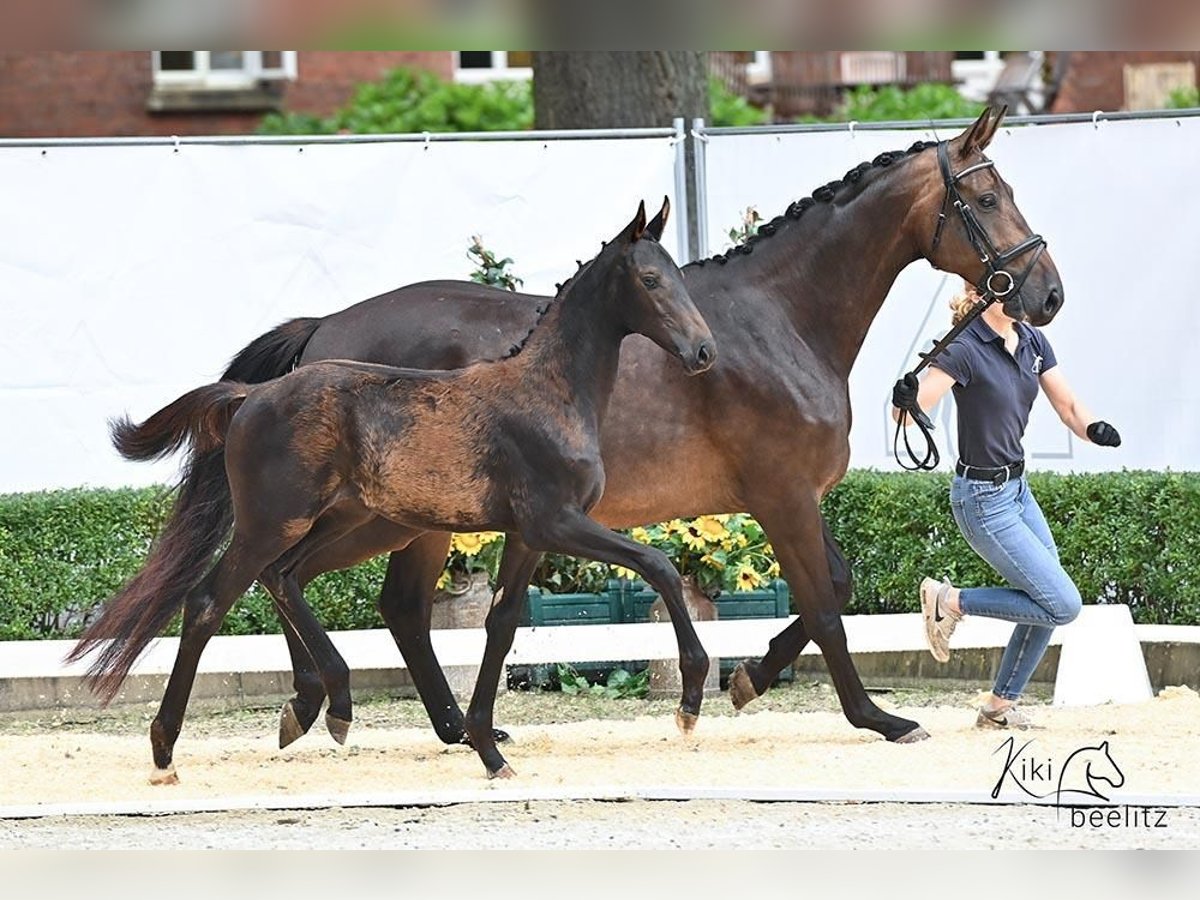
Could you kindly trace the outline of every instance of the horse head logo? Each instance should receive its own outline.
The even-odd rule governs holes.
[[[1108,742],[1104,741],[1100,745],[1079,748],[1070,755],[1061,767],[1056,792],[1056,804],[1061,805],[1065,794],[1091,797],[1107,802],[1110,797],[1100,789],[1099,782],[1108,785],[1107,790],[1119,788],[1124,784],[1125,776],[1113,758]]]

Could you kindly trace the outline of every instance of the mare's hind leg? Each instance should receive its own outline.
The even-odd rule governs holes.
[[[761,660],[745,659],[736,667],[729,680],[729,697],[735,708],[740,709],[767,691],[785,667],[791,663],[808,642],[809,638],[802,621],[798,619],[793,624],[795,630],[788,635],[795,646],[795,652],[791,654],[791,644],[785,646],[781,643],[776,652],[771,652]],[[844,611],[851,598],[853,585],[851,570],[823,515],[821,521],[824,548],[838,610]]]
[[[847,648],[845,632],[841,619],[841,605],[835,591],[817,503],[812,494],[798,488],[790,492],[775,485],[773,494],[758,498],[763,503],[752,505],[751,512],[763,527],[796,599],[800,618],[772,639],[761,664],[763,673],[777,673],[797,655],[807,637],[815,640],[822,652],[846,717],[853,726],[874,730],[893,742],[909,742],[929,736],[918,723],[887,713],[874,704],[866,693]]]
[[[448,744],[471,743],[464,725],[464,718],[434,652],[429,636],[432,599],[435,584],[444,567],[450,539],[447,533],[427,533],[412,542],[407,548],[392,553],[378,604],[382,616],[404,658],[414,685],[439,739]],[[504,730],[492,729],[492,738],[499,743],[510,738]],[[509,556],[509,546],[506,541],[504,557]],[[534,567],[539,555],[535,554]]]
[[[185,599],[183,631],[176,659],[159,709],[150,729],[152,752],[156,770],[150,781],[157,784],[178,783],[173,766],[173,748],[179,734],[201,654],[209,639],[215,634],[231,606],[253,583],[257,574],[287,546],[287,541],[277,537],[269,541],[249,541],[238,532],[214,567]]]
[[[475,687],[465,720],[466,733],[484,764],[489,778],[508,778],[515,774],[498,750],[493,725],[494,707],[499,680],[503,673],[503,664],[512,643],[529,582],[540,558],[540,554],[529,550],[517,535],[508,534],[498,575],[496,591],[486,621],[487,640]]]
[[[638,572],[667,605],[677,640],[683,688],[681,703],[676,715],[677,726],[686,734],[694,729],[700,709],[709,660],[697,636],[684,602],[680,576],[665,554],[655,548],[644,545],[604,527],[577,510],[555,510],[534,516],[523,533],[526,542],[540,551],[550,551],[622,566]]]

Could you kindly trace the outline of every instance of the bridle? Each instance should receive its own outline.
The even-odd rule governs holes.
[[[998,252],[982,224],[959,190],[958,183],[971,174],[995,166],[991,160],[985,159],[956,173],[952,171],[948,140],[937,143],[937,156],[945,191],[931,246],[930,257],[935,252],[940,242],[950,206],[959,213],[968,239],[985,267],[985,272],[975,287],[979,299],[957,324],[927,353],[919,353],[920,363],[909,373],[914,376],[927,366],[980,314],[993,303],[1012,294],[1018,294],[1046,247],[1046,241],[1041,235],[1032,234],[1006,251]],[[901,410],[893,443],[894,456],[901,467],[909,471],[934,469],[940,461],[940,455],[930,433],[934,426],[923,411],[915,407]],[[911,447],[905,427],[908,415],[912,417],[926,441],[927,451],[922,459],[918,459]],[[1031,251],[1031,257],[1023,270],[1015,278],[1008,269],[1010,263]],[[898,450],[899,435],[903,432],[906,452],[914,465],[909,467],[901,460]]]

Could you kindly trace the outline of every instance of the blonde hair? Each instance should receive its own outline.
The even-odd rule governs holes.
[[[958,325],[977,302],[981,299],[974,287],[964,281],[963,290],[952,298],[949,303],[952,313],[952,326]]]

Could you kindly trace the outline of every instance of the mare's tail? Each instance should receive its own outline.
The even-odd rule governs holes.
[[[149,418],[142,426],[135,426],[126,419],[112,423],[114,445],[126,458],[144,460],[166,455],[191,442],[191,452],[185,463],[175,502],[142,570],[121,588],[92,623],[67,658],[77,660],[109,640],[87,671],[91,687],[106,704],[114,697],[133,664],[151,640],[164,629],[181,606],[189,590],[201,580],[232,526],[232,504],[224,463],[224,435],[229,421],[246,394],[246,387],[228,382],[259,383],[290,372],[321,319],[294,319],[257,338],[234,358],[223,377],[224,383],[198,388]]]

